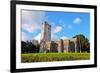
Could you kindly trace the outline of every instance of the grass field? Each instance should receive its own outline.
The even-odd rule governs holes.
[[[21,62],[25,63],[30,62],[42,62],[55,61],[64,61],[77,60],[86,60],[90,59],[90,53],[30,53],[26,54],[21,54]]]

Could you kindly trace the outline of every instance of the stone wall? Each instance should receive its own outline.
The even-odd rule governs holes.
[[[52,41],[42,42],[41,45],[41,49],[43,49],[42,52],[59,52],[57,53],[66,52],[79,52],[79,50],[77,40],[76,38],[72,38],[72,39],[67,40],[69,39],[64,40],[60,39],[61,40],[54,42],[56,41]]]

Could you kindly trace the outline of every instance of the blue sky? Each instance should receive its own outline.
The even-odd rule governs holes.
[[[22,39],[23,41],[30,40],[34,39],[39,41],[40,39],[41,33],[40,35],[41,29],[41,24],[45,21],[47,21],[51,26],[52,31],[51,32],[51,36],[52,40],[65,39],[70,39],[74,36],[78,34],[82,34],[89,39],[90,39],[90,15],[89,13],[85,13],[71,12],[60,12],[44,11],[38,11],[26,10],[22,10],[22,23],[21,21],[22,27]]]

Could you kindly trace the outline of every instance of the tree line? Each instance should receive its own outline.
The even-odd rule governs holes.
[[[40,46],[41,45],[37,44],[36,45],[31,42],[32,41],[28,41],[24,42],[26,41],[21,41],[21,53],[38,53],[39,52]]]
[[[40,44],[39,43],[35,44],[30,41],[26,41],[25,43],[25,41],[21,41],[21,53],[39,53],[40,48]],[[76,35],[72,38],[77,38],[77,42],[79,46],[77,47],[79,48],[81,52],[90,52],[90,43],[88,39],[89,38],[87,38],[82,34],[78,34],[80,35]]]

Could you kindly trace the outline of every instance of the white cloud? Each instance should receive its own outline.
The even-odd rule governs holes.
[[[53,26],[51,33],[51,40],[55,41],[56,39],[57,41],[59,37],[58,37],[56,33],[60,33],[58,32],[62,31],[62,27],[61,26],[57,26],[54,28]]]
[[[56,26],[54,30],[52,31],[55,33],[57,33],[61,31],[62,29],[62,27],[60,26]]]
[[[61,39],[66,40],[64,39],[68,39],[68,37],[64,36],[62,36]]]
[[[52,33],[51,34],[51,40],[55,41],[58,40],[58,36],[56,34]]]
[[[36,40],[38,40],[39,44],[40,42],[41,33],[40,33],[33,38]]]
[[[28,39],[28,37],[26,33],[24,32],[22,32],[22,39],[20,40],[25,41],[29,40]]]
[[[78,16],[77,18],[74,19],[73,23],[78,24],[80,24],[81,20]]]
[[[22,27],[23,29],[29,31],[27,32],[32,32],[37,28],[36,25],[32,24],[22,24]]]
[[[27,10],[23,10],[22,13],[22,29],[24,29],[28,31],[29,32],[33,32],[37,29],[40,29],[40,26],[43,21],[45,18],[45,12],[41,11],[37,11]]]

